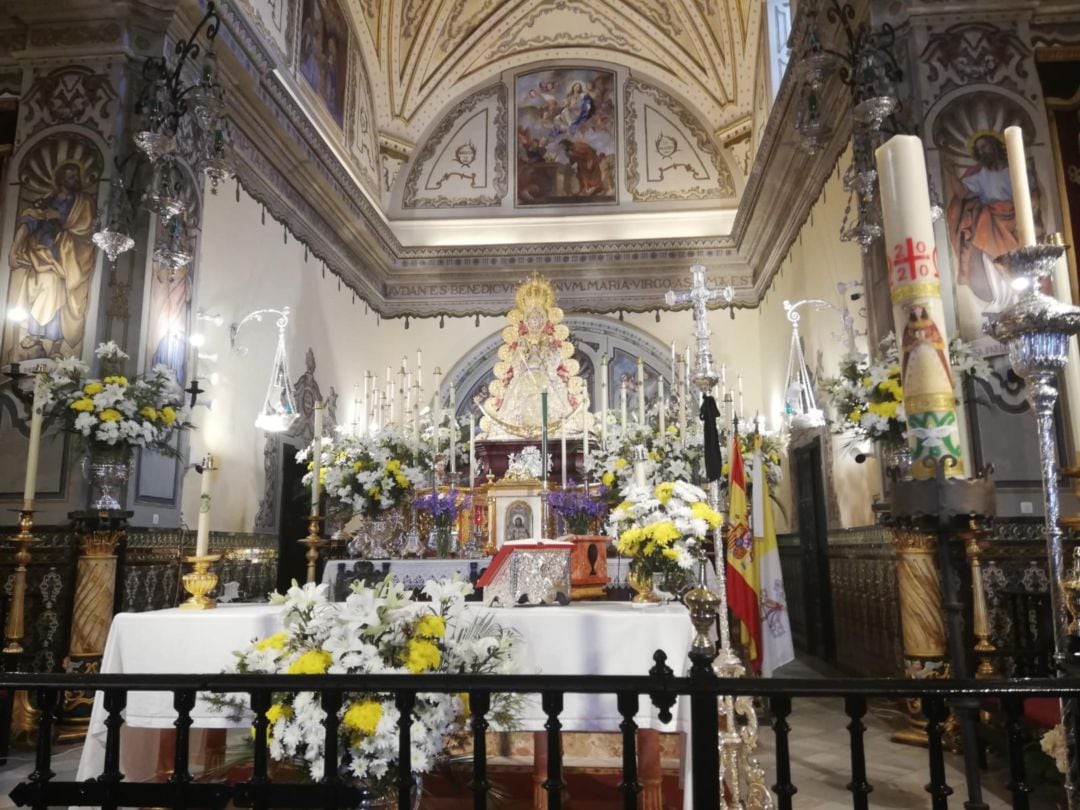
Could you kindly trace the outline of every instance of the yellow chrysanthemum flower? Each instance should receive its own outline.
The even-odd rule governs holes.
[[[860,409],[856,408],[851,411],[848,416],[849,421],[856,423],[859,422],[863,414]]]
[[[400,470],[401,466],[400,460],[396,459],[390,459],[386,465],[386,469],[392,473]]]
[[[88,398],[83,398],[73,402],[70,407],[74,410],[81,412],[90,412],[94,410],[94,404],[92,400]]]
[[[167,425],[171,425],[177,420],[177,414],[174,408],[165,405],[160,411],[160,416],[163,422]]]
[[[110,376],[106,376],[103,382],[106,384],[113,384],[121,386],[127,386],[129,383],[126,377],[118,375],[114,375]]]
[[[410,480],[402,473],[399,472],[394,474],[394,479],[398,486],[402,489],[408,489],[411,485]]]
[[[84,386],[83,391],[87,396],[93,396],[100,393],[105,389],[101,382],[94,381],[89,383]]]
[[[305,652],[289,665],[288,674],[310,675],[325,674],[332,662],[332,657],[330,653],[324,650],[318,649]]]
[[[100,419],[105,422],[114,422],[122,420],[122,414],[116,409],[109,408],[101,412]]]
[[[706,502],[695,502],[691,504],[691,511],[694,518],[705,520],[711,528],[716,529],[722,524],[723,520],[722,514],[712,509]]]
[[[647,527],[647,533],[655,543],[661,546],[667,546],[672,542],[680,538],[681,534],[675,525],[672,521],[665,521],[653,524]]]
[[[374,734],[383,713],[381,703],[369,699],[368,701],[353,701],[342,718],[342,725],[347,729],[358,734],[368,736]]]
[[[267,637],[256,643],[255,648],[262,651],[270,649],[275,650],[283,650],[288,638],[288,634],[284,632],[280,632]]]
[[[661,459],[661,455],[656,451],[650,451],[648,454],[648,458],[655,463],[658,463]]]
[[[629,463],[625,458],[621,457],[615,460],[614,464],[615,470],[620,470],[627,467]]]
[[[670,482],[665,482],[657,485],[655,492],[656,496],[661,503],[666,505],[672,496],[674,487],[674,483]]]
[[[272,725],[281,719],[291,717],[293,714],[291,707],[281,703],[275,703],[266,711],[266,717],[270,724]]]
[[[379,501],[381,498],[381,491],[380,487],[376,485],[368,490],[368,495],[374,500]]]
[[[432,642],[424,639],[414,638],[408,642],[404,665],[410,672],[417,674],[434,669],[441,664],[442,653],[438,646]]]
[[[445,634],[446,626],[445,621],[441,616],[430,614],[421,617],[416,623],[414,627],[416,635],[426,638],[442,638]]]
[[[140,415],[152,422],[159,420],[159,414],[157,410],[150,406],[146,406],[139,410]]]
[[[614,474],[609,471],[602,474],[601,480],[604,486],[610,487],[614,484],[615,478]]]

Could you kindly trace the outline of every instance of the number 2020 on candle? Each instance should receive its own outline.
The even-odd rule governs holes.
[[[937,260],[937,251],[936,246],[928,251],[926,243],[922,241],[917,241],[907,238],[904,242],[896,245],[890,263],[890,269],[892,273],[891,284],[929,280],[936,281],[940,279]]]

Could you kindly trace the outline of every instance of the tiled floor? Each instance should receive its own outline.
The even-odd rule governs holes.
[[[851,797],[846,788],[850,775],[847,723],[840,700],[795,700],[792,713],[789,717],[792,779],[798,790],[792,804],[801,810],[838,810],[851,807]],[[927,753],[925,749],[893,743],[890,738],[894,730],[901,725],[899,715],[883,706],[872,706],[865,720],[866,727],[865,740],[868,778],[873,787],[869,806],[877,808],[929,808],[930,801],[924,787],[927,781]],[[25,749],[16,749],[0,772],[0,809],[13,807],[7,793],[33,769],[33,753]],[[992,810],[1011,806],[1004,784],[1007,780],[1001,756],[992,756],[983,780],[984,799]],[[947,755],[947,780],[955,791],[949,805],[959,809],[966,798],[961,759],[956,755]],[[74,779],[80,753],[79,745],[57,749],[53,767],[58,779]],[[762,728],[759,756],[771,787],[775,780],[772,730]],[[1049,784],[1036,785],[1031,797],[1033,810],[1051,810],[1055,808],[1058,791]],[[780,674],[790,677],[820,677],[821,673],[797,661]]]

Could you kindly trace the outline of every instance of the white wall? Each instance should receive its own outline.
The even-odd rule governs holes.
[[[771,420],[777,419],[784,407],[784,384],[792,328],[785,315],[783,301],[819,298],[840,306],[837,282],[862,279],[861,253],[854,243],[840,241],[839,234],[847,198],[838,172],[834,170],[760,306],[760,352],[770,372],[763,377],[761,395]],[[829,518],[845,528],[875,523],[870,503],[881,490],[881,474],[875,459],[859,465],[845,448],[849,441],[847,437],[832,435],[832,477],[840,513]],[[815,311],[802,308],[800,330],[803,337],[807,361],[814,376],[836,376],[845,347],[838,336],[842,333],[840,314],[829,310]],[[778,494],[789,517],[793,514],[789,475],[785,475],[785,483]],[[866,319],[860,313],[862,301],[849,305],[858,331],[866,331]],[[837,161],[840,168],[849,164],[852,156],[847,152]],[[787,531],[782,515],[777,514],[777,531]],[[857,342],[860,351],[866,351],[865,337]]]
[[[195,327],[207,337],[202,353],[219,356],[216,363],[200,362],[200,376],[216,371],[220,378],[202,399],[214,401],[213,409],[197,408],[192,439],[192,460],[212,451],[221,464],[214,486],[213,531],[251,531],[263,489],[263,435],[252,422],[266,392],[276,341],[273,317],[245,325],[237,343],[249,350],[244,356],[229,350],[228,326],[257,308],[292,308],[287,336],[291,376],[295,380],[303,371],[307,347],[313,347],[317,362],[316,378],[326,394],[332,385],[338,393],[338,418],[344,425],[352,422],[354,385],[361,383],[367,369],[383,378],[387,364],[397,369],[405,355],[414,366],[417,347],[423,350],[424,382],[429,391],[435,366],[447,372],[471,347],[505,325],[504,318],[486,317],[446,318],[442,328],[437,318],[411,319],[407,330],[404,319],[380,320],[366,308],[328,272],[323,279],[321,261],[304,259],[304,247],[293,238],[284,243],[281,225],[268,216],[262,224],[260,205],[242,192],[239,202],[228,192],[208,197],[193,307],[223,315],[224,327],[201,323]],[[710,313],[715,359],[727,364],[729,386],[734,390],[737,373],[744,374],[744,409],[749,417],[764,407],[768,380],[781,386],[787,345],[767,357],[759,353],[759,310],[738,310],[733,321],[725,311]],[[693,322],[689,311],[662,313],[658,324],[653,313],[627,314],[624,320],[668,344],[674,338],[680,349],[692,338]],[[183,519],[190,527],[196,524],[199,485],[198,476],[190,471],[184,481]]]

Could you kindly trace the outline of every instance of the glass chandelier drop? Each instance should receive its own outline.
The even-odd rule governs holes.
[[[893,53],[895,34],[889,24],[875,30],[865,23],[856,25],[856,8],[849,2],[825,0],[825,18],[841,32],[839,50],[825,47],[819,34],[817,7],[811,7],[797,68],[802,79],[800,108],[794,125],[805,150],[811,154],[820,153],[834,130],[822,103],[822,94],[827,78],[835,72],[849,91],[851,104],[853,161],[845,173],[844,185],[849,195],[840,234],[841,241],[855,241],[865,254],[882,235],[874,154],[883,130],[898,131],[894,116],[901,107],[896,85],[902,78],[902,72]]]
[[[194,121],[192,148],[181,150],[196,155],[195,168],[206,176],[214,194],[221,182],[232,175],[230,137],[225,111],[225,90],[218,78],[216,57],[213,48],[220,22],[213,2],[208,2],[206,12],[188,39],[179,41],[175,48],[176,64],[171,66],[164,57],[149,58],[143,63],[141,89],[135,108],[141,126],[133,136],[135,148],[116,164],[116,173],[107,205],[103,209],[93,241],[112,261],[133,247],[137,198],[139,206],[169,221],[169,245],[162,249],[175,262],[184,252],[175,250],[175,242],[187,243],[186,227],[183,214],[191,197],[177,153],[183,132],[181,124],[189,112]],[[187,86],[181,77],[186,64],[201,55],[203,59],[197,84]],[[181,264],[168,263],[170,267],[182,266],[191,260],[190,256]],[[198,39],[205,34],[205,54]]]

